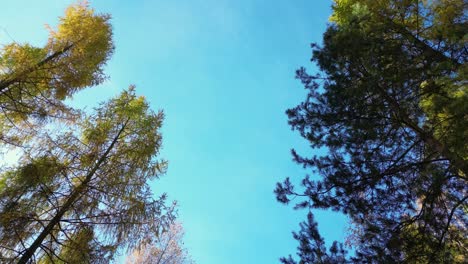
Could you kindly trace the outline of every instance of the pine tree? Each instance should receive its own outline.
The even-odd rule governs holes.
[[[328,151],[327,156],[304,157],[293,151],[294,160],[319,175],[321,179],[305,177],[301,182],[303,189],[299,189],[288,179],[277,186],[276,192],[279,202],[287,203],[296,196],[305,198],[296,207],[331,209],[348,214],[357,232],[353,234],[356,253],[349,261],[389,263],[399,262],[412,263],[446,263],[463,262],[467,246],[467,202],[468,148],[466,142],[468,130],[468,96],[466,82],[466,21],[464,13],[467,4],[462,0],[438,1],[396,1],[336,0],[332,21],[324,35],[322,46],[313,45],[313,59],[319,66],[321,74],[309,75],[303,67],[297,71],[297,78],[301,80],[309,94],[303,103],[287,111],[290,126],[299,132],[314,148],[325,147]],[[301,258],[304,263],[321,263],[317,261],[308,262]]]

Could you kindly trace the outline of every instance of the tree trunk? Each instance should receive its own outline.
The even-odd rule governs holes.
[[[73,205],[83,193],[94,175],[101,165],[107,158],[108,155],[118,140],[118,139],[125,128],[127,123],[127,121],[122,127],[114,138],[112,142],[101,157],[96,164],[92,169],[86,176],[83,182],[79,186],[74,189],[62,207],[33,242],[30,247],[26,249],[24,253],[19,260],[17,264],[27,264],[35,252],[40,246],[45,238],[50,234],[53,229],[61,220],[63,216],[66,212],[70,210]]]

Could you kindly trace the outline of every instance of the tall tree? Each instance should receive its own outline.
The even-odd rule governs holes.
[[[158,233],[173,219],[172,208],[165,205],[165,194],[155,201],[147,182],[164,172],[166,163],[156,159],[161,143],[161,136],[159,130],[163,117],[162,112],[153,113],[144,98],[135,96],[134,89],[130,88],[122,94],[97,108],[94,114],[86,117],[75,125],[53,135],[49,133],[37,139],[33,147],[29,148],[21,160],[20,165],[2,173],[0,183],[4,187],[0,188],[0,261],[7,262],[29,263],[34,260],[44,263],[109,263],[118,248],[132,248],[140,243],[146,233]]]
[[[189,264],[194,263],[188,253],[187,249],[183,247],[183,243],[184,231],[182,225],[179,223],[173,223],[168,230],[164,231],[159,237],[155,237],[154,234],[149,234],[144,242],[139,248],[134,250],[131,255],[127,257],[126,262],[128,264]]]
[[[468,52],[466,46],[466,2],[462,0],[406,1],[336,0],[333,8],[332,23],[327,29],[321,46],[313,45],[313,59],[320,66],[321,74],[309,75],[303,67],[296,74],[310,94],[299,106],[287,111],[290,125],[309,141],[313,148],[325,147],[328,151],[327,156],[304,157],[293,151],[294,160],[319,175],[321,179],[304,178],[301,182],[303,189],[298,189],[289,178],[275,189],[279,202],[288,203],[294,197],[303,197],[297,208],[320,208],[340,211],[348,215],[354,225],[353,241],[357,253],[349,261],[389,263],[399,262],[414,263],[464,263],[468,245],[467,193],[468,157],[467,135],[468,131],[468,95],[466,80]],[[304,249],[300,246],[299,253],[302,263],[322,263],[304,259]],[[295,263],[293,258],[283,259],[283,263]]]
[[[158,233],[173,220],[173,207],[165,204],[166,194],[155,200],[147,182],[165,172],[166,162],[156,158],[162,141],[159,131],[164,113],[151,111],[144,98],[136,96],[133,87],[96,109],[94,114],[86,115],[65,105],[63,101],[81,89],[99,84],[105,79],[103,67],[113,50],[112,33],[108,14],[95,14],[85,2],[69,6],[56,31],[51,29],[48,43],[41,48],[15,43],[4,46],[0,53],[0,144],[11,144],[21,148],[21,157],[17,166],[0,169],[0,262],[37,263],[107,263],[112,260],[117,250],[124,248],[131,249],[140,243],[145,233]],[[45,120],[53,118],[57,121],[48,126],[41,126]]]
[[[64,105],[62,101],[81,89],[101,83],[105,78],[103,67],[113,51],[112,35],[111,26],[109,22],[110,16],[106,14],[97,14],[89,7],[85,1],[71,6],[67,9],[56,30],[49,28],[50,33],[48,43],[43,47],[35,47],[28,44],[13,43],[5,45],[0,51],[0,143],[21,144],[21,139],[33,133],[36,125],[49,118],[58,118],[72,121],[77,117],[76,112]]]

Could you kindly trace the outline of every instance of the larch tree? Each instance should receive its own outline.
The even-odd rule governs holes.
[[[329,152],[324,156],[305,157],[293,150],[294,160],[321,178],[305,177],[298,188],[289,177],[275,189],[279,202],[288,203],[295,197],[302,199],[295,208],[330,209],[345,213],[351,220],[353,228],[350,241],[356,253],[346,258],[341,244],[334,244],[330,251],[326,250],[312,216],[301,227],[301,231],[293,236],[300,241],[299,253],[300,263],[465,263],[468,249],[467,187],[468,173],[468,94],[466,81],[468,52],[466,45],[467,22],[466,17],[467,3],[462,0],[439,0],[435,1],[413,0],[335,0],[330,24],[320,45],[313,44],[313,59],[322,72],[310,76],[303,67],[296,73],[308,92],[306,100],[296,107],[287,111],[290,125],[315,148],[326,148]],[[291,257],[281,259],[283,263],[299,263]]]
[[[1,176],[0,207],[0,260],[21,263],[29,263],[33,260],[42,263],[108,263],[118,249],[126,248],[130,249],[138,245],[147,233],[159,234],[164,227],[173,220],[173,207],[165,205],[166,195],[155,200],[147,182],[165,171],[166,163],[156,159],[161,143],[161,136],[159,130],[163,117],[162,112],[153,113],[143,97],[137,97],[132,88],[122,94],[97,108],[94,114],[54,135],[49,134],[38,138],[33,147],[28,148],[18,166],[3,172]]]
[[[63,100],[70,97],[75,93],[87,87],[94,86],[103,82],[106,77],[103,72],[103,67],[113,52],[112,31],[109,21],[110,16],[106,14],[96,14],[85,2],[71,6],[67,9],[56,30],[49,27],[49,38],[47,44],[43,47],[35,47],[29,44],[12,43],[4,45],[0,51],[0,143],[5,144],[21,145],[22,140],[34,133],[36,126],[48,119],[59,119],[73,122],[79,114],[63,104]]]
[[[184,229],[180,223],[175,222],[158,237],[153,234],[149,234],[139,248],[136,248],[126,259],[126,264],[194,264],[187,250],[184,246],[183,240],[184,236]]]
[[[93,113],[86,114],[65,105],[63,101],[82,89],[100,84],[105,78],[103,67],[113,51],[112,34],[109,15],[97,14],[84,3],[69,6],[56,31],[51,29],[49,41],[45,47],[39,48],[15,43],[4,46],[0,54],[0,143],[2,147],[14,145],[20,148],[18,164],[0,168],[0,263],[109,263],[120,250],[131,250],[145,239],[144,234],[151,233],[157,236],[174,220],[174,204],[166,205],[166,194],[155,199],[148,185],[150,180],[157,178],[165,172],[166,162],[157,157],[161,144],[160,128],[163,120],[163,113],[152,111],[144,97],[136,96],[133,86],[107,102],[102,103]]]

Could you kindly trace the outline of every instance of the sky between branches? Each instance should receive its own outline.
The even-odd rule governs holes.
[[[179,201],[180,220],[186,231],[186,246],[197,263],[277,263],[279,257],[295,252],[296,243],[290,235],[306,212],[297,212],[276,202],[273,192],[276,183],[286,177],[301,178],[306,172],[291,161],[290,149],[294,148],[309,157],[311,150],[298,134],[290,131],[284,111],[300,102],[305,95],[302,86],[294,77],[294,71],[301,66],[314,69],[309,60],[311,56],[310,42],[319,42],[329,17],[331,1],[204,0],[138,1],[90,1],[91,6],[99,12],[111,13],[116,51],[106,70],[110,78],[105,84],[79,93],[73,101],[73,105],[90,109],[99,102],[115,95],[130,84],[137,85],[137,94],[145,95],[155,110],[164,109],[166,117],[163,127],[163,148],[161,156],[169,161],[168,173],[152,185],[156,193],[168,192],[170,198]],[[72,1],[59,0],[41,1],[16,0],[3,2],[0,23],[0,43],[27,42],[40,46],[46,42],[47,33],[43,24],[57,25],[57,19]],[[344,239],[344,217],[335,213],[319,212],[316,217],[323,235],[328,242]]]

